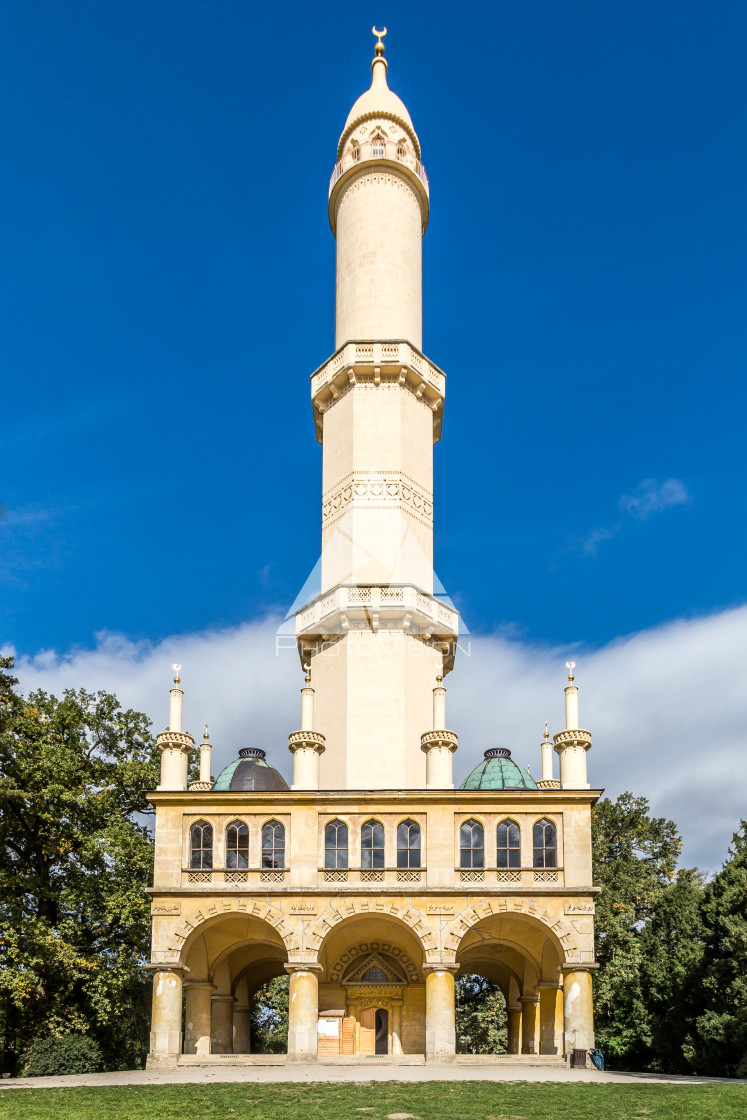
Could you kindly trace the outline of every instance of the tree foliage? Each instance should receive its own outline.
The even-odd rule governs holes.
[[[467,974],[456,977],[455,986],[457,1052],[476,1054],[501,1054],[507,1051],[507,1017],[505,1000],[500,988],[490,980],[478,974]]]
[[[152,838],[141,815],[149,811],[143,792],[158,784],[157,754],[145,715],[121,709],[114,695],[68,689],[60,700],[39,690],[24,698],[17,690],[9,658],[0,660],[0,1003],[4,1069],[15,1072],[20,1056],[36,1039],[75,1032],[89,1033],[98,1042],[108,1067],[127,1067],[143,1062],[150,986],[144,967],[150,938],[149,901],[145,893],[152,871]]]
[[[289,1002],[289,979],[287,975],[274,978],[266,982],[258,989],[253,998],[250,1019],[250,1048],[252,1053],[285,1053],[287,1049]]]

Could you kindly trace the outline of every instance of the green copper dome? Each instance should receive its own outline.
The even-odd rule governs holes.
[[[244,748],[239,753],[240,757],[224,768],[213,785],[213,791],[271,791],[275,792],[288,791],[289,787],[280,773],[266,761],[264,750],[257,748]]]
[[[528,772],[512,760],[510,750],[503,748],[492,748],[484,751],[484,760],[476,766],[461,785],[460,789],[517,790],[534,790],[538,788],[535,781]]]

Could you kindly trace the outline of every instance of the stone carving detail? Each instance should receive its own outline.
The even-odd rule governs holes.
[[[485,876],[484,871],[478,870],[462,870],[460,873],[460,879],[462,883],[484,882]]]
[[[292,915],[303,916],[316,916],[317,912],[317,906],[316,902],[305,902],[303,903],[298,902],[290,904],[290,912]]]
[[[325,870],[324,875],[324,881],[336,883],[343,882],[347,882],[348,878],[348,874],[347,870]]]
[[[427,903],[427,915],[449,916],[453,916],[455,908],[454,904],[450,903]]]
[[[168,902],[153,902],[151,906],[151,914],[154,916],[170,916],[179,915],[181,907],[180,901],[176,900]]]
[[[376,870],[362,870],[360,874],[361,882],[382,882],[385,878],[385,873],[383,869]]]
[[[240,870],[233,870],[231,871],[226,871],[224,875],[224,881],[227,883],[242,883],[248,881],[248,872]]]
[[[410,981],[417,980],[418,969],[411,958],[398,947],[387,942],[380,942],[375,940],[356,946],[352,946],[341,955],[330,971],[330,981],[336,983],[340,981],[351,962],[360,956],[367,956],[380,953],[392,958],[401,966]]]
[[[543,901],[532,898],[483,898],[460,912],[446,928],[443,944],[444,948],[450,951],[456,951],[465,933],[483,919],[495,915],[523,915],[537,920],[547,927],[557,937],[566,956],[578,953],[578,934],[568,921],[560,918],[546,908]]]
[[[408,882],[417,883],[421,882],[422,876],[422,872],[417,870],[398,870],[397,875],[397,882]]]
[[[189,883],[211,883],[211,872],[207,871],[190,871],[188,874]]]
[[[518,870],[507,870],[505,871],[497,871],[496,878],[499,883],[521,883],[521,872]]]
[[[534,871],[534,884],[549,883],[556,883],[558,880],[558,871]]]
[[[380,172],[372,172],[358,177],[344,190],[338,200],[335,213],[337,217],[346,200],[363,188],[376,185],[382,185],[394,188],[404,193],[420,211],[420,203],[416,191],[405,179],[397,175]]]
[[[285,945],[289,953],[298,950],[298,936],[286,923],[286,918],[278,907],[259,899],[254,899],[243,893],[211,901],[203,898],[199,900],[199,909],[190,912],[182,917],[172,934],[173,941],[168,951],[177,962],[187,940],[203,923],[219,917],[223,917],[232,912],[259,919],[272,926]]]
[[[437,950],[437,943],[431,930],[423,925],[423,914],[404,899],[380,897],[372,898],[345,898],[337,896],[319,916],[316,922],[304,934],[304,948],[308,950],[318,949],[326,936],[332,929],[347,918],[371,913],[390,915],[411,928],[425,952]],[[373,946],[373,942],[366,947],[366,952]],[[392,948],[392,956],[397,955]]]
[[[413,514],[430,525],[433,519],[433,505],[432,496],[401,472],[388,472],[384,474],[372,473],[356,473],[349,475],[337,489],[322,500],[322,518],[323,526],[332,522],[352,504],[374,509],[386,508],[395,505]]]
[[[592,901],[587,903],[567,903],[564,908],[564,913],[567,915],[593,915],[595,912],[595,905]]]

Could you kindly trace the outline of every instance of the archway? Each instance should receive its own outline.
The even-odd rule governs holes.
[[[319,1011],[320,1031],[325,1031],[324,1052],[368,1055],[423,1053],[425,1048],[425,983],[423,975],[424,953],[422,943],[407,923],[391,915],[376,912],[346,917],[330,930],[320,948]],[[335,1015],[339,1020],[339,1027],[334,1026]]]
[[[250,1019],[256,992],[269,981],[284,975],[288,954],[283,938],[271,924],[258,917],[230,914],[209,919],[194,930],[184,947],[183,958],[188,969],[185,982],[185,1011],[184,1052],[198,1054],[250,1053]]]
[[[459,945],[456,956],[460,977],[479,974],[501,991],[506,1010],[506,1048],[508,1053],[545,1054],[561,1054],[563,1050],[562,990],[561,971],[564,955],[558,939],[550,929],[534,918],[521,914],[504,913],[489,916],[477,922],[466,932]]]

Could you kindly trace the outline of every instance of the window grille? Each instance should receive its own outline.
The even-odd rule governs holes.
[[[535,823],[533,830],[533,867],[538,868],[555,868],[557,864],[556,859],[557,849],[556,828],[548,819],[543,819]]]
[[[326,824],[324,836],[325,846],[325,868],[333,868],[344,869],[348,867],[348,826],[338,818]]]
[[[510,820],[504,820],[497,825],[497,858],[496,865],[498,869],[519,868],[521,863],[520,854],[520,830],[518,825]]]
[[[285,827],[276,820],[271,820],[262,827],[262,868],[285,868]]]
[[[190,832],[190,869],[212,869],[213,863],[213,830],[211,825],[203,821],[199,821],[192,826]]]
[[[414,820],[408,819],[399,824],[397,828],[397,868],[419,868],[421,864],[421,832],[420,827]]]
[[[384,827],[379,821],[369,820],[362,825],[361,832],[361,867],[366,869],[373,868],[385,868],[385,850]]]

